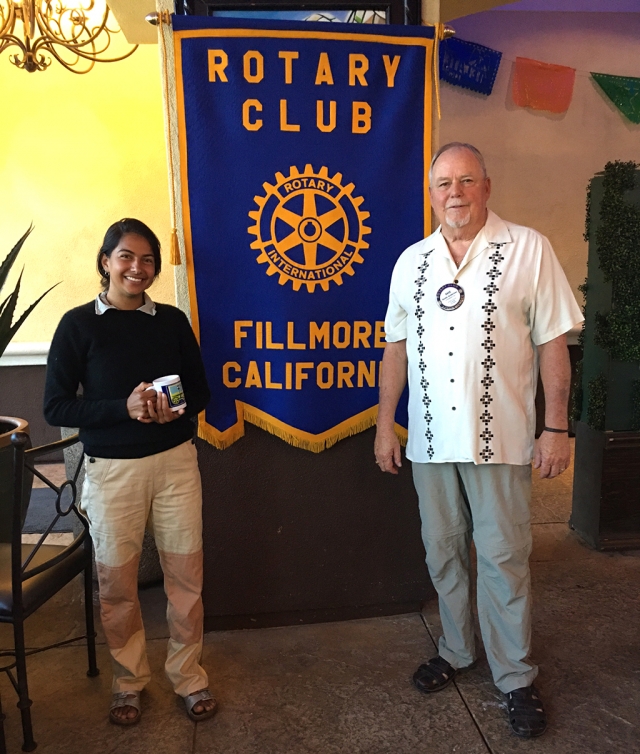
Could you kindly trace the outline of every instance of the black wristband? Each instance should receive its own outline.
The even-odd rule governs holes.
[[[544,431],[554,433],[567,433],[568,435],[569,430],[567,429],[563,429],[553,428],[545,426],[543,430]]]

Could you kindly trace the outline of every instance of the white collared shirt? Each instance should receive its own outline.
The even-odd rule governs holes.
[[[387,342],[407,341],[409,396],[409,419],[407,457],[414,462],[457,462],[527,464],[532,461],[535,424],[535,397],[538,369],[536,347],[566,333],[584,319],[548,239],[531,229],[505,222],[490,210],[484,227],[475,238],[458,268],[454,263],[440,228],[428,237],[408,248],[398,259],[392,277],[385,327]],[[464,291],[464,301],[456,310],[444,311],[435,298],[441,286],[456,282]]]
[[[105,292],[101,292],[95,299],[95,313],[100,316],[110,309],[116,309],[118,308],[109,303]],[[136,309],[136,311],[140,311],[155,317],[156,311],[155,303],[151,299],[145,291],[144,293],[144,304]]]

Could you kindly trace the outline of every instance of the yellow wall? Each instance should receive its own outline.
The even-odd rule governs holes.
[[[173,272],[168,262],[170,224],[161,81],[157,45],[140,47],[128,60],[111,64],[97,64],[87,76],[70,73],[54,62],[45,72],[28,73],[11,66],[6,52],[0,56],[0,192],[0,261],[33,221],[35,228],[20,254],[17,266],[26,265],[18,311],[25,308],[53,283],[63,281],[36,307],[13,341],[41,342],[50,340],[61,316],[67,309],[90,300],[100,288],[94,260],[107,226],[123,216],[134,216],[146,222],[158,235],[163,247],[163,272],[151,291],[152,298],[174,304]],[[5,288],[5,296],[16,277],[16,271]]]

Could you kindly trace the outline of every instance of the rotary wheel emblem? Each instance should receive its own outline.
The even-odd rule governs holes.
[[[343,274],[354,275],[353,264],[365,261],[359,252],[370,246],[363,238],[372,231],[363,223],[371,214],[360,209],[364,201],[363,197],[353,197],[354,183],[342,185],[342,174],[337,173],[330,179],[327,167],[323,167],[316,173],[308,163],[302,173],[293,165],[288,176],[278,172],[275,176],[276,184],[264,183],[265,195],[253,197],[259,210],[250,211],[249,215],[256,223],[247,229],[257,239],[251,243],[251,248],[261,251],[256,260],[269,266],[266,271],[269,276],[278,274],[280,286],[290,280],[296,292],[304,285],[311,294],[318,285],[325,291],[329,290],[331,280],[341,286]]]

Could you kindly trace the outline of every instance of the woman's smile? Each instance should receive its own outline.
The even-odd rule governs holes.
[[[155,262],[151,246],[145,238],[136,234],[130,233],[124,235],[118,245],[109,256],[103,258],[102,264],[109,277],[109,286],[106,293],[108,301],[118,309],[136,309],[144,304],[144,292],[153,282],[155,275]]]

